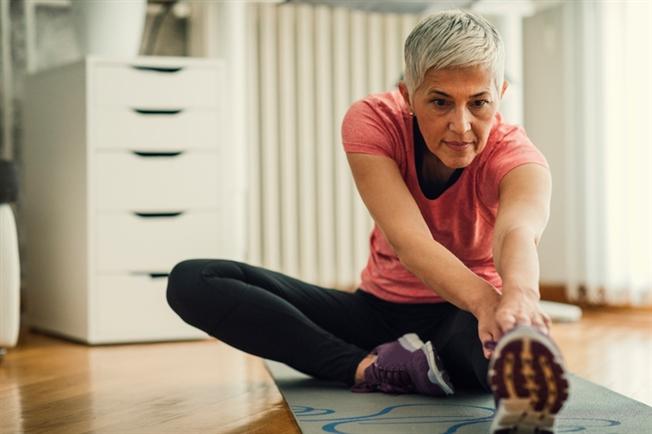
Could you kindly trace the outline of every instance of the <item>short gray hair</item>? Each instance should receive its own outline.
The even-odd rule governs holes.
[[[496,28],[483,17],[467,11],[456,9],[437,13],[424,18],[416,26],[407,37],[404,48],[405,58],[405,83],[411,96],[420,85],[427,71],[432,68],[436,70],[454,67],[467,67],[481,65],[487,65],[493,73],[497,91],[500,92],[504,75],[504,45],[501,37]]]

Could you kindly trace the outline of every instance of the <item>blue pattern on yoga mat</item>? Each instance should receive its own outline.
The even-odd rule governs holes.
[[[418,395],[392,395],[380,393],[360,394],[351,392],[341,384],[314,379],[280,363],[266,360],[268,367],[303,433],[332,433],[345,434],[368,433],[415,433],[466,434],[488,432],[495,410],[492,395],[461,391],[450,397],[436,398]],[[574,432],[608,434],[652,434],[652,408],[571,374],[570,379],[570,398],[557,418],[556,433]]]

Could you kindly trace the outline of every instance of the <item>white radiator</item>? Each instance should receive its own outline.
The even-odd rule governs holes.
[[[248,59],[248,141],[248,262],[266,267],[312,283],[331,287],[350,288],[359,283],[359,275],[367,260],[371,219],[355,188],[341,143],[340,129],[343,116],[352,102],[368,94],[393,88],[401,73],[403,64],[403,41],[418,19],[416,15],[379,14],[322,6],[284,4],[272,5],[247,6]]]

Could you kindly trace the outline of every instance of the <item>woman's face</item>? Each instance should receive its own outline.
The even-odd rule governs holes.
[[[408,102],[416,118],[428,149],[448,168],[454,169],[468,166],[485,147],[493,122],[494,116],[498,109],[500,99],[508,84],[503,83],[500,95],[498,95],[491,70],[485,66],[475,66],[473,67],[436,70],[431,69],[426,74],[422,83],[415,91],[410,101],[405,85],[400,86],[401,92]]]

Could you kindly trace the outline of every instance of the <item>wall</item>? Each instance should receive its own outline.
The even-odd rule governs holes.
[[[541,11],[524,20],[524,125],[530,138],[546,156],[551,167],[553,182],[553,193],[550,219],[539,248],[541,268],[541,281],[546,284],[560,284],[566,281],[568,259],[566,253],[567,226],[565,222],[565,209],[566,193],[564,187],[568,181],[566,170],[565,147],[573,145],[566,142],[566,132],[564,84],[564,60],[563,5],[557,5]]]

